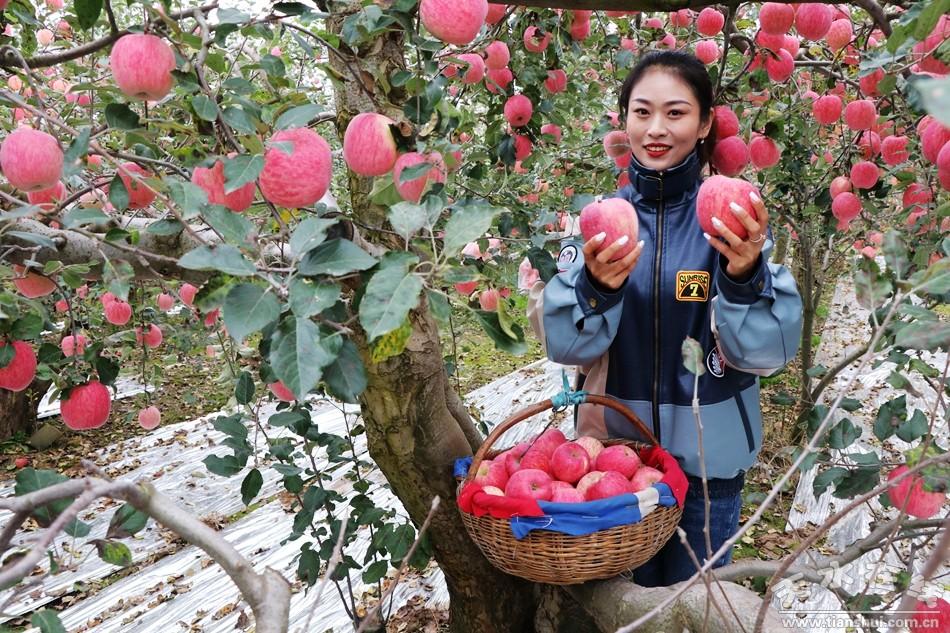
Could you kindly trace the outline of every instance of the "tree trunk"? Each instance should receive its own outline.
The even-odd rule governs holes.
[[[0,389],[0,440],[6,440],[18,433],[28,436],[34,432],[36,423],[36,416],[38,403],[50,385],[49,381],[42,381],[34,380],[30,387],[20,392],[16,392]]]
[[[433,498],[439,495],[441,502],[427,533],[437,561],[444,574],[450,595],[450,620],[452,630],[461,633],[528,633],[533,630],[535,603],[532,584],[494,569],[467,535],[455,502],[454,459],[472,454],[482,439],[452,388],[444,367],[437,326],[424,301],[410,314],[412,332],[404,352],[379,364],[371,361],[367,341],[360,331],[353,337],[367,368],[368,385],[360,400],[370,454],[417,526],[421,525],[430,511]],[[396,30],[375,41],[369,50],[350,56],[345,46],[341,45],[342,56],[331,51],[329,60],[344,81],[335,84],[337,126],[341,139],[348,123],[358,113],[372,111],[398,116],[405,97],[394,89],[385,95],[374,78],[390,76],[394,70],[405,68],[403,33]],[[352,212],[361,226],[384,227],[386,211],[369,202],[371,180],[348,173]],[[329,22],[330,32],[339,33],[343,19],[334,17]],[[368,233],[366,239],[385,245],[385,237]]]

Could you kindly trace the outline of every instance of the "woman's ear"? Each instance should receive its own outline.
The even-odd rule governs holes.
[[[701,125],[698,133],[698,137],[704,139],[709,135],[712,126],[714,121],[714,110],[710,109],[706,118],[701,121]]]

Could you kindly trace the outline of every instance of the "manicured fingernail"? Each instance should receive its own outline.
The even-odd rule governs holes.
[[[703,235],[704,237],[707,241],[712,239],[712,238],[708,233],[704,232],[703,231]]]
[[[593,239],[598,242],[602,241],[606,238],[606,233],[604,232],[598,233],[600,234],[595,235]]]
[[[750,192],[749,195],[750,201],[751,199],[754,203],[758,203],[761,202],[761,197],[760,199],[759,195],[754,192]]]
[[[629,236],[625,235],[618,239],[616,243],[620,245],[625,245],[629,240]]]
[[[724,225],[722,221],[718,218],[713,216],[712,221],[712,222],[715,227],[720,228]]]
[[[740,215],[744,210],[741,206],[734,202],[730,202],[729,206],[731,211],[735,214]]]

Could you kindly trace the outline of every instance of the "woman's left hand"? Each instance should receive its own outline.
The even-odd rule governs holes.
[[[717,218],[713,218],[713,223],[723,240],[705,234],[708,243],[728,259],[726,273],[735,280],[744,280],[750,277],[757,266],[766,239],[768,227],[768,213],[763,202],[755,192],[750,192],[749,197],[758,219],[753,218],[743,207],[734,202],[730,203],[730,209],[747,230],[747,237],[743,239],[739,237]]]

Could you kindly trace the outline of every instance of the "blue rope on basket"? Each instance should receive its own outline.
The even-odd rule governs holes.
[[[585,403],[588,392],[583,390],[574,391],[570,389],[570,385],[566,371],[562,369],[563,390],[550,398],[555,411],[559,411]]]

